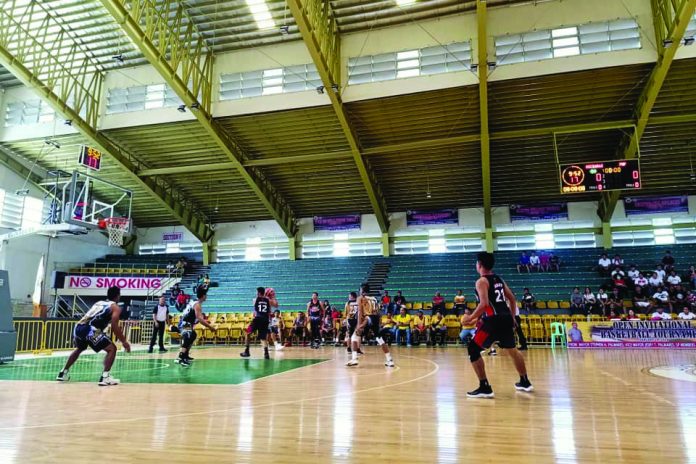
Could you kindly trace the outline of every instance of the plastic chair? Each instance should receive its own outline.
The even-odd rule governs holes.
[[[566,334],[565,325],[559,322],[553,322],[550,326],[551,331],[550,335],[551,343],[551,347],[555,348],[557,338],[561,344],[561,346],[565,347],[567,342],[566,338]]]

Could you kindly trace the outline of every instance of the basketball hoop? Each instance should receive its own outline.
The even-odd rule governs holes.
[[[106,227],[108,234],[108,242],[109,246],[122,246],[125,233],[128,231],[130,219],[123,217],[111,217],[105,219]]]

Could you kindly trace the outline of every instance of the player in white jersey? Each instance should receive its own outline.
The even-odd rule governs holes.
[[[282,333],[285,327],[284,323],[279,310],[275,310],[270,320],[269,329],[269,336],[274,345],[276,351],[280,351],[284,348],[282,344]]]
[[[120,298],[120,287],[110,287],[107,292],[107,300],[95,303],[76,325],[73,332],[73,341],[76,348],[69,357],[64,367],[57,376],[56,381],[69,381],[69,369],[76,362],[80,355],[87,347],[91,347],[93,351],[98,352],[102,350],[106,352],[103,372],[98,383],[99,386],[110,386],[119,384],[119,380],[111,377],[110,370],[114,362],[117,351],[116,347],[104,331],[110,323],[113,335],[121,342],[125,351],[130,353],[130,346],[118,324],[121,314],[121,308],[117,305]]]
[[[390,367],[395,367],[389,348],[381,336],[379,336],[379,312],[377,300],[369,295],[369,284],[363,283],[360,288],[360,293],[357,299],[358,308],[358,321],[356,331],[351,337],[352,346],[351,359],[346,365],[351,367],[358,366],[358,355],[360,347],[360,343],[363,334],[368,325],[371,324],[374,332],[377,334],[377,344],[381,346],[386,359],[385,366]]]
[[[181,343],[179,355],[176,362],[184,367],[190,367],[194,359],[189,356],[190,349],[197,337],[195,330],[196,323],[200,323],[215,333],[218,329],[205,320],[205,316],[202,310],[202,304],[207,300],[207,290],[204,286],[199,286],[196,291],[197,300],[190,302],[183,312],[179,323],[181,335]]]

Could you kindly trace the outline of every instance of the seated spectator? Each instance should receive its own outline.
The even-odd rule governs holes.
[[[330,311],[334,329],[335,340],[335,346],[343,346],[343,343],[339,341],[345,339],[345,328],[343,324],[341,324],[342,315],[340,311],[334,306],[332,306]]]
[[[651,320],[655,321],[656,320],[671,320],[671,314],[664,312],[664,308],[660,306],[658,306],[656,312],[652,313]]]
[[[651,312],[653,307],[652,303],[642,287],[636,286],[634,291],[634,295],[632,300],[634,309],[644,314],[647,314]]]
[[[532,251],[530,256],[529,259],[529,267],[530,271],[538,272],[540,269],[540,257],[535,253],[537,252]]]
[[[612,260],[611,265],[612,268],[614,269],[618,267],[623,267],[624,263],[624,261],[621,257],[620,255],[616,254]]]
[[[529,256],[527,256],[526,252],[522,252],[521,256],[519,259],[517,266],[518,273],[521,273],[522,271],[526,272],[530,272],[530,260]]]
[[[321,327],[320,328],[321,344],[325,345],[334,341],[334,336],[335,332],[334,321],[331,312],[327,311],[323,318]]]
[[[475,323],[467,323],[467,318],[471,315],[472,311],[470,309],[466,308],[460,318],[461,330],[459,336],[460,340],[463,345],[467,345],[473,338],[476,328]]]
[[[180,291],[176,299],[175,306],[178,311],[183,311],[188,303],[189,299],[188,295],[182,291]]]
[[[585,314],[583,295],[579,292],[579,288],[575,287],[572,292],[570,298],[570,309],[572,315],[581,314]]]
[[[392,312],[393,312],[392,301],[387,290],[385,290],[382,297],[380,301],[383,312],[387,313]]]
[[[598,261],[598,265],[597,269],[599,273],[601,276],[605,276],[609,274],[612,262],[608,257],[606,254],[602,254],[599,260]]]
[[[640,273],[634,264],[630,265],[629,269],[627,273],[627,277],[631,280],[631,283],[634,283],[637,278],[639,277]]]
[[[671,313],[671,307],[670,298],[668,292],[661,285],[653,292],[652,298],[656,306],[661,307],[669,307]]]
[[[438,290],[432,300],[432,311],[433,313],[437,312],[441,312],[444,313],[445,311],[445,299],[442,297],[440,292]]]
[[[696,292],[691,291],[687,291],[687,301],[691,309],[692,310],[696,309]]]
[[[648,284],[649,288],[653,291],[658,288],[662,286],[663,282],[662,277],[661,279],[659,275],[657,272],[653,272],[651,277],[648,280]]]
[[[656,270],[653,272],[657,273],[662,282],[664,282],[667,274],[664,268],[661,264],[658,264]]]
[[[630,309],[626,317],[626,320],[640,320],[640,319],[635,313],[633,309]]]
[[[583,300],[586,314],[596,313],[598,311],[599,307],[597,303],[597,299],[589,287],[586,287],[583,294]]]
[[[688,270],[685,276],[684,280],[688,281],[691,285],[692,288],[696,288],[696,267],[692,265],[691,265]]]
[[[381,324],[381,328],[379,331],[379,335],[390,347],[394,337],[396,328],[396,323],[393,318],[392,313],[388,312],[386,315],[386,320]]]
[[[400,308],[401,306],[405,306],[407,302],[405,298],[402,294],[402,290],[398,290],[396,295],[393,300],[393,304],[394,304],[396,308]]]
[[[664,255],[661,261],[662,265],[666,271],[666,272],[670,272],[674,267],[675,263],[675,259],[674,258],[671,254],[671,250],[666,250]]]
[[[166,267],[167,272],[170,273],[174,272],[176,268],[174,261],[169,261],[169,262]]]
[[[669,288],[670,301],[672,308],[681,308],[688,305],[688,295],[681,285],[676,285]]]
[[[626,274],[621,266],[617,266],[612,270],[611,275],[612,279],[616,277],[616,276],[625,277]]]
[[[550,253],[550,270],[556,272],[560,272],[561,260],[561,258],[553,253]]]
[[[551,268],[550,261],[550,256],[549,254],[545,252],[541,252],[540,259],[539,269],[543,272],[550,272]]]
[[[649,283],[648,279],[641,273],[639,272],[638,278],[634,279],[634,284],[639,287],[644,288],[648,287]]]
[[[625,313],[625,309],[623,306],[623,298],[620,292],[619,288],[615,287],[609,295],[608,302],[608,308],[610,312],[612,311],[618,314],[621,313]]]
[[[621,320],[621,319],[614,310],[610,310],[609,314],[606,318],[610,321],[614,321]]]
[[[461,314],[466,308],[466,298],[463,294],[462,289],[458,290],[457,289],[457,293],[454,298],[454,308],[455,314]]]
[[[667,283],[671,286],[673,286],[680,285],[682,281],[680,276],[678,276],[676,272],[673,268],[667,277]]]
[[[303,346],[308,346],[307,339],[308,334],[306,313],[303,311],[299,312],[293,323],[293,327],[292,334],[296,344]]]
[[[521,298],[522,309],[526,311],[528,315],[529,314],[537,309],[536,306],[536,299],[534,295],[530,292],[529,288],[524,288],[522,297]]]
[[[688,306],[684,306],[682,310],[678,315],[679,320],[692,320],[696,319],[696,314],[692,313],[689,308]]]
[[[436,346],[439,337],[440,342],[440,346],[444,346],[446,342],[447,333],[447,329],[446,325],[445,320],[441,312],[437,312],[431,319],[430,330],[430,341],[432,346]]]
[[[608,309],[609,297],[604,288],[600,287],[596,296],[597,302],[602,315],[606,316],[608,313]]]
[[[621,297],[626,293],[627,287],[626,280],[625,282],[624,278],[619,275],[618,275],[612,279],[612,289],[616,289],[618,290]]]
[[[177,298],[181,292],[178,282],[171,288],[170,293],[169,304],[170,306],[174,306],[177,302]]]
[[[397,326],[395,332],[395,343],[403,345],[405,344],[410,347],[411,345],[411,326],[412,318],[407,312],[405,307],[401,307],[399,314],[395,318]],[[404,336],[405,334],[406,341],[404,341]]]
[[[427,325],[427,319],[424,315],[423,311],[418,311],[416,315],[413,319],[413,325],[411,341],[411,345],[418,345],[423,340],[427,343],[429,342],[428,335],[429,333]]]

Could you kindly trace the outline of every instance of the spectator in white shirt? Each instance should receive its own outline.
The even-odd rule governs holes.
[[[530,270],[538,272],[540,269],[540,258],[533,250],[529,258],[529,264]]]
[[[648,279],[648,283],[651,288],[654,289],[658,288],[658,287],[662,286],[663,282],[663,280],[659,275],[657,272],[653,272],[652,276]]]
[[[656,290],[652,297],[655,301],[658,306],[668,306],[671,312],[671,307],[670,298],[668,292],[661,286],[656,289]]]
[[[621,267],[624,265],[624,261],[621,257],[621,256],[617,254],[612,260],[612,262],[611,264],[613,268],[620,267]]]
[[[157,306],[153,310],[153,331],[148,351],[148,353],[152,353],[155,343],[159,338],[159,352],[167,352],[163,342],[165,327],[169,318],[169,310],[164,296],[161,296]]]
[[[680,285],[682,281],[680,276],[677,275],[675,270],[672,270],[670,274],[667,278],[667,281],[670,286]]]
[[[635,285],[640,287],[643,288],[647,286],[648,286],[649,282],[648,281],[642,273],[639,273],[638,277],[634,280]]]
[[[596,312],[597,308],[597,301],[594,295],[589,287],[586,287],[583,294],[583,301],[585,306],[585,310],[587,314]]]
[[[599,260],[598,261],[598,270],[601,276],[602,275],[608,275],[611,264],[611,261],[606,254],[602,254]]]
[[[658,307],[656,311],[657,312],[652,313],[651,320],[671,320],[671,314],[664,312],[664,310],[662,307]]]
[[[682,311],[678,314],[678,318],[682,320],[692,320],[696,319],[696,314],[690,312],[689,308],[688,307],[684,307]]]
[[[597,302],[601,311],[602,315],[606,315],[609,298],[608,294],[605,292],[604,288],[600,288],[596,296]]]
[[[662,264],[658,265],[656,270],[655,271],[663,282],[664,282],[666,275],[666,273],[662,265],[660,265]]]
[[[635,282],[635,280],[639,277],[640,273],[637,269],[635,265],[631,265],[627,273],[628,278]]]

